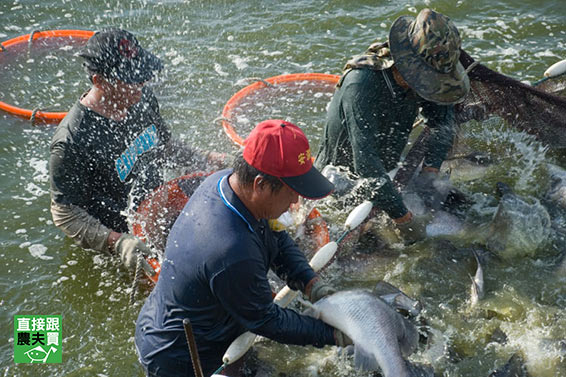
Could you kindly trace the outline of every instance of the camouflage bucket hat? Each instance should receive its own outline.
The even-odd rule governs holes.
[[[449,18],[429,9],[423,9],[414,20],[410,17],[404,16],[398,18],[392,25],[389,36],[390,51],[396,66],[404,80],[424,99],[446,105],[462,102],[470,89],[470,83],[466,71],[459,61],[461,41],[457,28]]]

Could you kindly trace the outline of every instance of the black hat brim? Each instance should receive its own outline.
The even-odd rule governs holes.
[[[140,48],[140,52],[137,57],[126,62],[121,67],[117,67],[116,72],[116,77],[121,81],[132,84],[133,83],[142,83],[151,80],[157,73],[163,69],[162,61],[157,56],[146,50]]]
[[[334,185],[313,166],[308,172],[300,176],[288,177],[283,177],[279,179],[284,183],[300,195],[308,199],[320,199],[326,197],[334,191]]]

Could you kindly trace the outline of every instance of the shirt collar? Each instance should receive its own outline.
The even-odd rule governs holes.
[[[229,184],[228,179],[230,174],[226,174],[220,178],[217,184],[217,189],[220,197],[223,202],[227,207],[244,221],[248,227],[251,232],[255,232],[255,230],[261,225],[261,221],[258,221],[250,212],[245,206],[232,189]]]

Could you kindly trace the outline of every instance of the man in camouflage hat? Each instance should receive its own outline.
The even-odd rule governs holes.
[[[370,197],[375,206],[386,212],[397,226],[406,242],[412,243],[425,237],[426,220],[413,215],[407,208],[387,173],[397,167],[420,108],[427,125],[431,131],[421,172],[417,180],[427,186],[432,186],[440,167],[452,144],[455,122],[453,104],[463,101],[471,86],[467,74],[459,60],[461,41],[457,28],[448,17],[429,9],[423,9],[415,18],[404,16],[397,19],[391,27],[388,42],[372,44],[365,54],[353,58],[347,63],[329,107],[321,148],[316,158],[316,166],[321,169],[326,165],[343,166],[369,182],[360,200]]]

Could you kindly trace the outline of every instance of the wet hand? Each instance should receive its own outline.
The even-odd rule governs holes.
[[[137,265],[138,257],[141,257],[141,263],[142,267],[147,274],[153,277],[156,273],[146,260],[144,257],[151,254],[151,251],[146,244],[134,235],[123,233],[116,242],[114,246],[115,251],[119,255],[122,262],[127,269],[131,270],[135,270]]]

